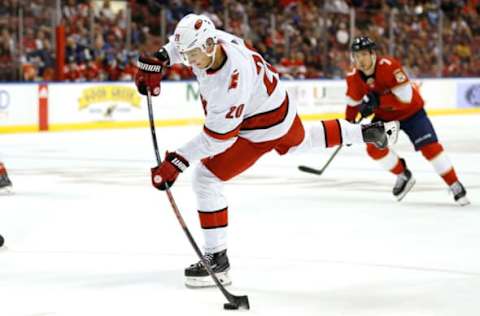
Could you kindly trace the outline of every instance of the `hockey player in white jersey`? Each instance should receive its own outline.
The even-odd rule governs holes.
[[[196,196],[199,218],[205,241],[205,258],[222,283],[226,285],[232,283],[227,273],[230,267],[227,252],[228,203],[222,192],[224,183],[248,169],[265,153],[274,150],[281,155],[316,148],[324,148],[345,144],[373,143],[382,148],[396,141],[398,130],[398,122],[356,125],[343,120],[326,120],[306,131],[297,113],[295,104],[289,97],[275,70],[263,58],[260,54],[246,47],[240,38],[216,29],[208,18],[201,15],[189,14],[178,23],[169,43],[153,54],[140,56],[138,64],[139,70],[135,78],[135,82],[140,93],[146,95],[148,90],[154,97],[159,95],[163,68],[178,63],[183,63],[191,67],[198,81],[205,118],[204,126],[198,135],[175,150],[167,153],[163,162],[152,170],[152,183],[157,189],[164,190],[175,182],[177,176],[192,164],[199,161],[194,172],[193,187]],[[214,285],[202,263],[198,262],[185,269],[186,285],[190,287],[205,287]]]

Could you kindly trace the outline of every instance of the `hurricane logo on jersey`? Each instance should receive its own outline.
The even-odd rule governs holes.
[[[176,33],[178,34],[175,34],[175,37],[174,39],[177,43],[180,39],[180,34]]]
[[[199,19],[195,22],[194,26],[195,30],[199,30],[203,23],[204,22],[200,19]]]
[[[237,88],[238,87],[239,73],[237,69],[235,69],[231,76],[230,83],[228,89],[228,90]]]

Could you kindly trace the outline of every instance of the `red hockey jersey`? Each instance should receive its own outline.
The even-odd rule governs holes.
[[[347,86],[347,98],[349,99],[348,106],[352,107],[360,103],[363,97],[367,92],[372,91],[376,92],[380,97],[380,106],[374,111],[375,117],[385,121],[398,120],[402,120],[408,118],[419,110],[424,106],[424,101],[416,87],[411,82],[399,62],[394,58],[382,56],[377,56],[374,74],[370,76],[366,76],[360,71],[355,69],[346,76]],[[406,84],[412,85],[412,96],[410,103],[402,103],[392,92],[391,90]]]

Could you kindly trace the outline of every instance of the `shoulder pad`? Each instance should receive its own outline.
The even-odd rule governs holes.
[[[401,66],[399,62],[395,59],[391,57],[385,56],[378,56],[377,62],[377,66],[383,68],[397,68]]]

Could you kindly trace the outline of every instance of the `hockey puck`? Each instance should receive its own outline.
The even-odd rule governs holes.
[[[240,307],[239,306],[231,303],[225,303],[224,305],[224,309],[227,310],[236,310]]]
[[[4,244],[4,239],[2,235],[0,235],[0,246],[1,248]]]

